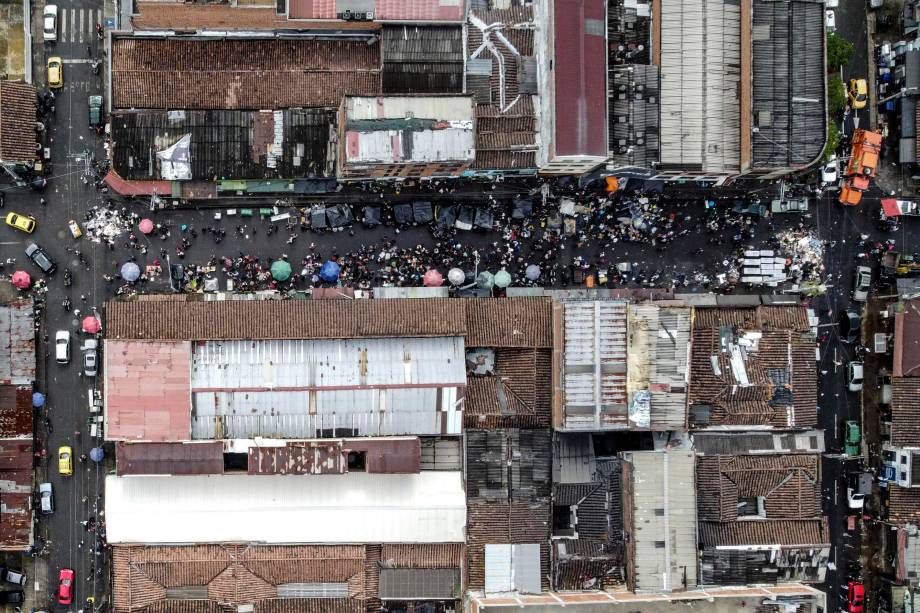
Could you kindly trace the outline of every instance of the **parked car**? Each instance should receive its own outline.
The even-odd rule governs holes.
[[[863,385],[863,363],[858,361],[853,361],[848,364],[847,376],[848,388],[850,392],[861,392]]]
[[[103,125],[103,110],[102,112],[103,98],[99,95],[91,95],[88,99],[89,126],[94,128]]]
[[[62,364],[67,364],[70,360],[70,332],[66,330],[58,330],[55,335],[55,358],[57,363]]]
[[[72,457],[73,451],[70,446],[61,446],[58,451],[58,468],[60,476],[71,476],[73,473],[73,462]]]
[[[857,266],[855,273],[853,300],[859,302],[865,302],[867,299],[871,282],[871,268],[864,266]]]
[[[851,581],[847,581],[847,609],[848,613],[862,613],[864,609],[865,594],[863,582]]]
[[[855,110],[863,109],[867,106],[868,94],[867,81],[864,79],[851,79],[849,84],[848,95],[850,106]]]
[[[24,572],[12,569],[0,567],[0,580],[20,586],[26,585],[27,577]]]
[[[825,20],[826,30],[829,32],[834,32],[836,29],[835,14],[834,10],[830,9],[825,9]]]
[[[68,221],[68,228],[72,236],[76,239],[80,238],[83,234],[82,230],[80,226],[76,220],[72,219]]]
[[[823,183],[829,186],[837,183],[839,173],[837,155],[832,155],[822,168],[821,175],[822,184]]]
[[[844,452],[848,455],[855,456],[860,455],[860,449],[861,435],[859,423],[856,421],[846,421],[844,425]]]
[[[42,514],[50,514],[54,512],[53,497],[53,489],[52,484],[47,482],[39,484],[40,510]]]
[[[63,63],[61,57],[57,56],[53,56],[48,59],[47,64],[48,86],[51,88],[59,88],[63,87]]]
[[[84,375],[88,377],[95,377],[97,373],[97,356],[98,341],[95,339],[86,339],[82,348],[83,354],[83,363]]]
[[[847,496],[848,508],[854,510],[861,510],[864,508],[865,496],[864,494],[860,494],[855,492],[853,488],[849,487],[847,489]]]
[[[50,4],[45,6],[43,13],[43,37],[45,42],[54,42],[57,40],[58,22],[58,9],[56,5]]]
[[[29,259],[45,273],[49,275],[53,274],[56,269],[56,264],[50,258],[44,250],[35,243],[31,243],[25,248],[25,253]]]
[[[0,591],[0,603],[22,603],[24,600],[24,596],[23,591],[19,590],[15,590],[11,591]]]
[[[11,212],[6,215],[5,220],[6,225],[24,232],[27,233],[32,233],[34,230],[36,225],[36,221],[33,217],[13,212]]]
[[[861,334],[861,318],[856,312],[849,310],[841,313],[840,318],[840,336],[843,343],[854,344],[859,342]]]
[[[59,574],[58,597],[58,604],[72,604],[73,598],[74,570],[65,568],[60,570]]]

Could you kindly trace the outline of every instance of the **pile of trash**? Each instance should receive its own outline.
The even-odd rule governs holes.
[[[775,237],[778,244],[778,248],[790,263],[788,270],[789,280],[799,284],[821,282],[825,272],[824,257],[824,241],[820,239],[813,228],[795,228],[778,232]]]
[[[97,206],[89,210],[84,217],[85,222],[84,226],[88,237],[95,242],[100,243],[114,244],[117,237],[131,230],[133,226],[137,224],[139,217],[136,213],[129,213],[124,210],[115,210]]]

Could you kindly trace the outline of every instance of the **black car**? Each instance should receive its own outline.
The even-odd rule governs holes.
[[[0,591],[0,603],[22,603],[24,600],[24,596],[23,591],[19,590],[13,591]]]
[[[50,275],[54,273],[56,269],[56,265],[50,258],[44,250],[34,243],[30,243],[25,249],[25,253],[30,260],[44,272]]]
[[[850,344],[856,344],[860,341],[861,335],[861,317],[855,312],[849,310],[841,313],[840,318],[840,336],[842,342]]]

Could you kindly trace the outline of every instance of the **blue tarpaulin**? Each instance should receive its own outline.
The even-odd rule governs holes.
[[[327,260],[323,265],[320,271],[320,278],[325,282],[336,282],[338,279],[340,271],[340,267],[335,261]]]

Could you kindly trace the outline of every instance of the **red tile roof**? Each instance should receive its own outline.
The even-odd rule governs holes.
[[[345,94],[375,94],[381,91],[380,44],[370,45],[363,41],[292,39],[193,39],[132,37],[113,40],[112,77],[116,109],[281,109],[295,107],[337,107]]]
[[[897,377],[906,377],[915,376],[920,377],[920,300],[908,300],[901,303],[901,310],[895,314],[895,325],[893,367],[893,375]]]
[[[106,422],[106,440],[131,440],[156,442],[190,440],[191,436],[191,344],[187,341],[170,341],[130,342],[106,340],[104,354],[106,381],[105,392]]]
[[[895,446],[913,447],[920,444],[920,377],[892,377],[891,382],[892,387],[891,410],[891,444]]]
[[[0,550],[9,551],[25,551],[32,543],[33,514],[31,507],[33,456],[33,445],[30,439],[14,439],[0,440],[0,479],[4,484],[3,491],[0,496]]]
[[[607,91],[606,0],[554,0],[555,78],[555,155],[584,155],[607,156]],[[595,28],[589,28],[588,24],[594,22]]]
[[[36,90],[34,86],[22,82],[6,81],[0,81],[0,160],[11,162],[23,162],[35,159],[36,149],[36,139],[35,124],[37,107]]]

